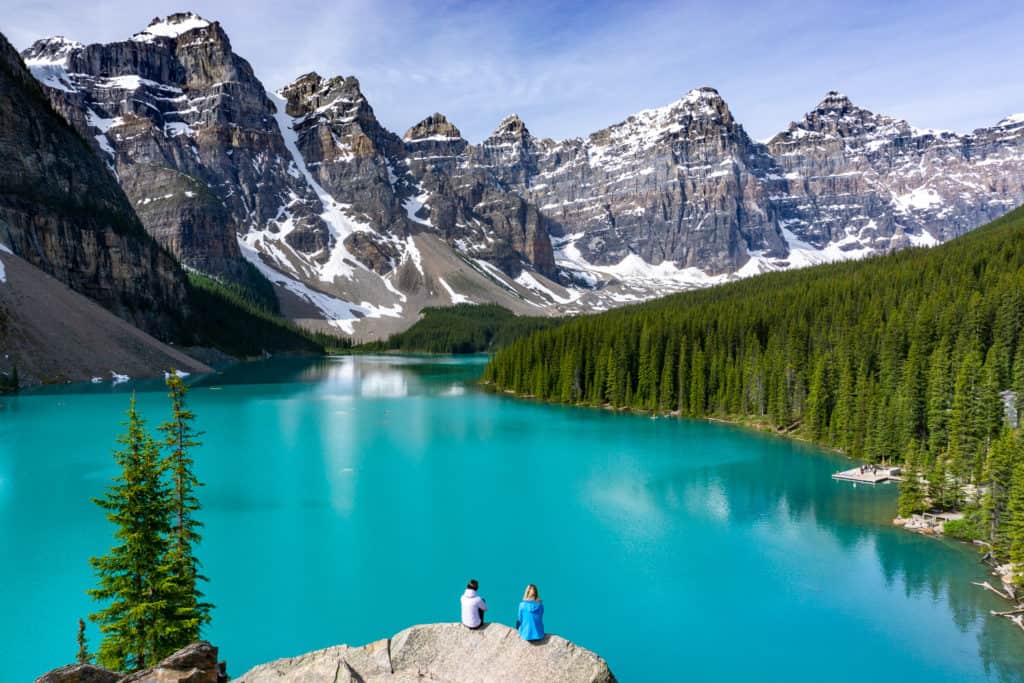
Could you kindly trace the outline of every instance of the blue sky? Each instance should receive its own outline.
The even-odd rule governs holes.
[[[829,89],[839,89],[863,107],[906,119],[916,126],[968,131],[1024,110],[1024,2],[909,2],[868,0],[840,2],[534,2],[400,2],[357,0],[228,2],[224,0],[195,0],[189,6],[147,1],[5,0],[0,29],[20,49],[42,36],[61,34],[87,43],[121,40],[144,27],[152,17],[189,9],[223,24],[237,52],[249,60],[266,86],[274,90],[305,71],[357,76],[382,123],[400,134],[425,115],[441,110],[474,143],[487,135],[504,115],[517,111],[534,134],[559,138],[581,136],[623,119],[636,110],[664,105],[699,85],[716,86],[753,138],[768,138],[815,105]]]

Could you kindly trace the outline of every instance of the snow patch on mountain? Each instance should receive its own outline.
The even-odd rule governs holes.
[[[294,277],[268,265],[261,256],[266,248],[257,235],[250,234],[239,238],[239,246],[244,257],[251,263],[271,282],[282,287],[311,304],[321,313],[328,324],[348,334],[354,334],[354,323],[361,318],[372,317],[401,317],[402,307],[399,303],[390,307],[378,306],[368,302],[353,304],[314,289]]]
[[[429,227],[434,227],[429,219],[424,219],[417,216],[420,210],[425,206],[429,198],[429,192],[421,192],[418,195],[407,198],[402,205],[406,212],[409,219],[419,224]],[[389,174],[393,174],[390,163],[388,166]]]
[[[473,304],[474,302],[468,297],[457,292],[441,277],[436,277],[439,283],[449,296],[451,304],[455,305],[463,303]]]
[[[286,146],[298,171],[320,201],[323,209],[321,217],[329,228],[333,241],[329,258],[324,265],[312,264],[314,269],[318,271],[319,279],[324,282],[332,282],[337,278],[351,278],[353,274],[353,263],[359,263],[348,251],[343,244],[344,238],[356,231],[373,232],[368,224],[356,221],[348,217],[345,212],[349,207],[338,202],[318,183],[309,170],[297,146],[297,134],[294,128],[295,122],[285,111],[286,101],[284,97],[275,93],[268,93],[275,101],[276,111],[275,116]]]
[[[892,200],[897,211],[902,212],[907,212],[913,210],[925,210],[942,204],[943,200],[937,191],[931,188],[923,187],[919,187],[908,193],[896,196]]]
[[[523,270],[515,279],[518,284],[526,288],[534,291],[549,299],[554,303],[563,304],[569,304],[578,300],[583,292],[572,289],[566,289],[567,295],[561,296],[540,281],[537,276],[527,270]]]
[[[413,236],[409,235],[405,241],[405,251],[402,260],[402,264],[410,260],[414,265],[422,277],[425,277],[422,256],[418,248],[415,243]]]
[[[0,260],[0,283],[6,283],[6,275],[4,265],[2,260]],[[13,255],[12,251],[4,244],[0,242],[0,253],[4,253]]]
[[[171,15],[164,19],[157,19],[141,32],[132,36],[132,40],[138,42],[151,42],[157,37],[176,38],[189,31],[209,27],[210,23],[192,12]]]
[[[1024,112],[1020,113],[1012,114],[1000,121],[997,125],[997,127],[1006,127],[1015,126],[1020,124],[1024,124]]]
[[[62,36],[57,36],[39,41],[33,45],[34,53],[23,60],[35,78],[45,85],[60,91],[72,93],[77,91],[67,71],[68,57],[74,51],[84,47],[80,42],[66,39]]]

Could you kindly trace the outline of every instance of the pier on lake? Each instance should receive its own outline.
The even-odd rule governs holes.
[[[874,484],[890,480],[899,480],[900,468],[896,467],[861,467],[859,466],[848,470],[837,472],[832,475],[833,479],[848,481],[859,483]]]

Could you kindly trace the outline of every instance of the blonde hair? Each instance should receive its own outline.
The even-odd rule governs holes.
[[[539,595],[537,587],[533,584],[529,584],[526,588],[524,593],[523,600],[539,601]]]

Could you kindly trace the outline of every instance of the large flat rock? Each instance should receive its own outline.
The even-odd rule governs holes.
[[[615,679],[607,664],[601,657],[558,636],[551,635],[536,643],[524,642],[515,630],[500,624],[490,623],[478,630],[469,630],[458,624],[445,623],[413,626],[390,638],[361,647],[338,646],[258,666],[234,680],[238,683],[306,683],[362,681],[366,683],[380,682],[431,681],[442,683],[505,683],[519,681],[535,683],[614,683]]]

